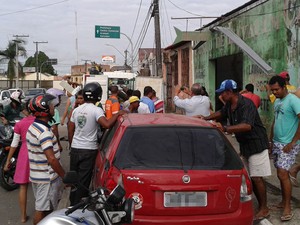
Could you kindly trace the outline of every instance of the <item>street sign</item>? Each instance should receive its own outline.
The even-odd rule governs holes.
[[[52,65],[57,65],[57,59],[49,59],[46,61]]]
[[[118,26],[102,26],[96,25],[95,28],[95,37],[98,38],[120,38],[120,27]]]

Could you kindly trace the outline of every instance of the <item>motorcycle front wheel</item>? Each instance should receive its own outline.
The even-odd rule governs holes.
[[[7,159],[7,156],[6,156],[1,160],[0,165],[0,171],[1,169],[0,177],[0,186],[4,188],[4,189],[8,191],[12,191],[18,188],[20,186],[13,181],[14,176],[16,167],[16,159],[11,160],[14,161],[10,164],[10,168],[8,171],[4,171],[4,167]]]

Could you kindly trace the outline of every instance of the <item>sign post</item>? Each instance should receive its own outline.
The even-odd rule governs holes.
[[[104,26],[96,25],[95,28],[95,38],[115,38],[119,39],[120,37],[120,27],[118,26]]]

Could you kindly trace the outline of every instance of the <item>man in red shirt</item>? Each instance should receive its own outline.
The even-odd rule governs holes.
[[[250,83],[245,86],[245,89],[247,89],[241,92],[241,93],[244,97],[249,98],[253,102],[257,109],[259,108],[261,104],[261,100],[259,96],[253,93],[254,92],[254,88],[253,84]]]
[[[119,91],[117,86],[111,86],[110,90],[111,92],[111,96],[106,100],[105,105],[105,110],[106,118],[109,119],[115,114],[119,112],[120,110],[120,104],[118,98],[118,91]]]

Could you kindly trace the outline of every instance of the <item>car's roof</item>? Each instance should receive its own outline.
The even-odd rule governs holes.
[[[27,90],[45,90],[45,88],[30,88]]]
[[[201,119],[177,114],[167,113],[142,114],[134,113],[130,113],[132,114],[127,114],[122,117],[124,118],[119,118],[119,120],[123,120],[122,125],[127,126],[133,126],[154,125],[176,125],[180,126],[184,125],[193,126],[199,126],[210,127],[214,126],[211,123]]]

